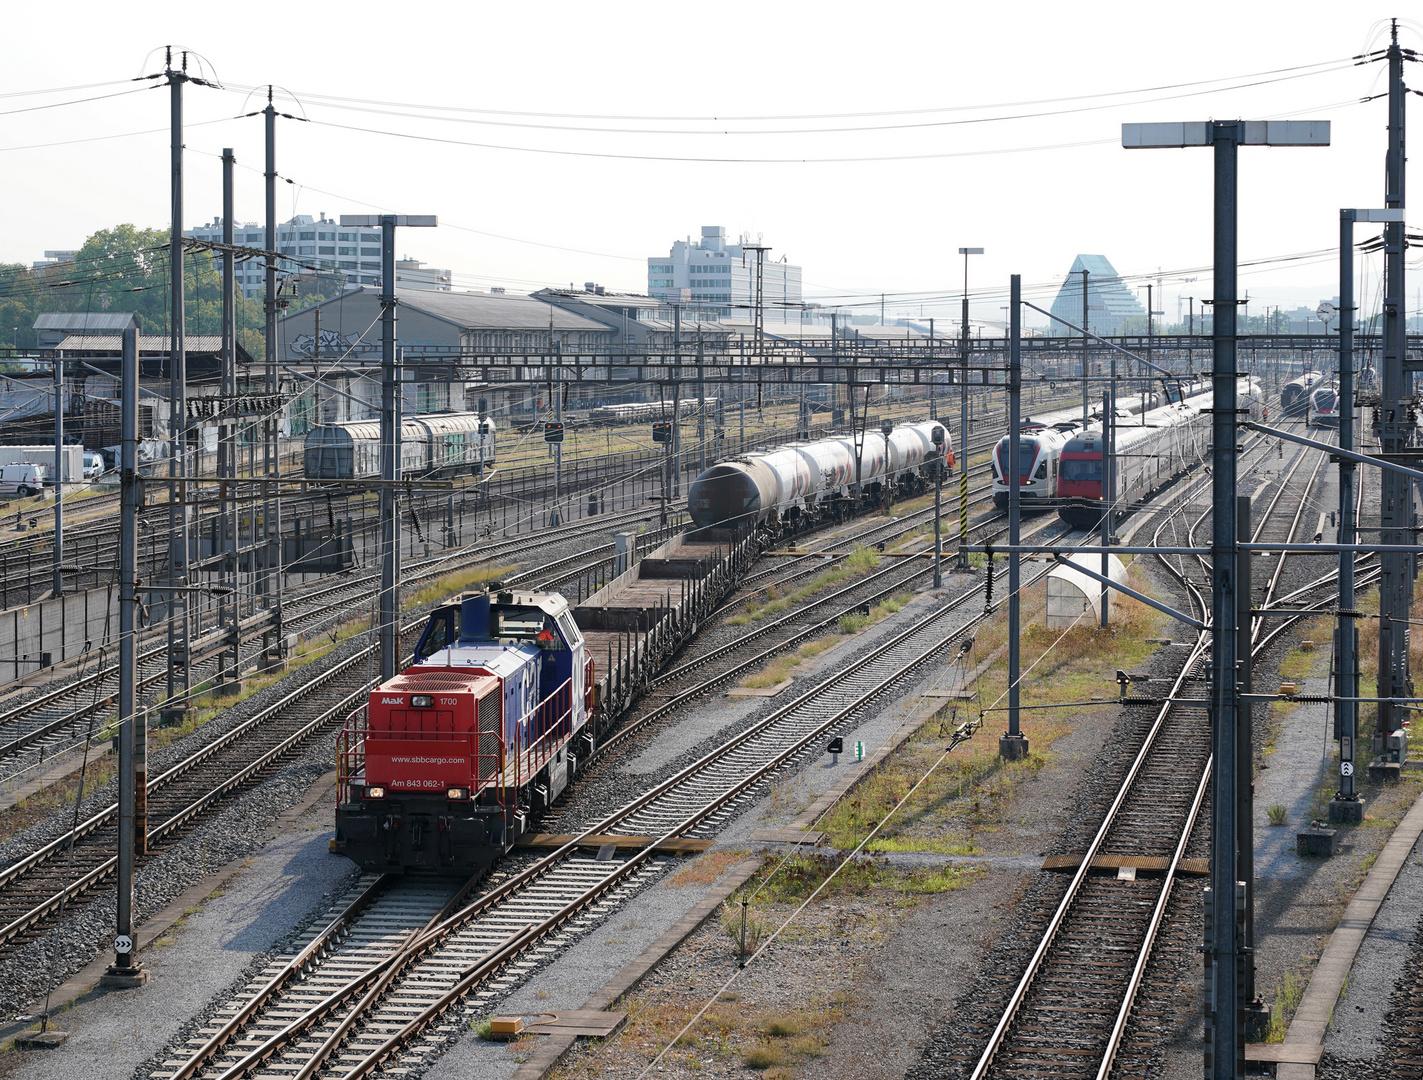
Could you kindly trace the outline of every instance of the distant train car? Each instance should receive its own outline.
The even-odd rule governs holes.
[[[1112,452],[1107,453],[1117,512],[1124,515],[1159,489],[1204,459],[1210,448],[1212,392],[1208,391],[1144,414],[1139,423],[1114,427]],[[1105,438],[1100,427],[1075,434],[1061,450],[1058,482],[1059,516],[1073,527],[1092,527],[1102,518]],[[1239,379],[1236,402],[1253,416],[1259,411],[1262,393],[1257,379]]]
[[[464,413],[424,414],[403,419],[401,434],[401,467],[403,476],[443,476],[475,472],[496,462],[496,426],[494,420],[468,411]],[[379,479],[382,469],[379,419],[321,425],[310,430],[304,444],[304,477],[315,480],[344,480]]]
[[[594,424],[624,424],[660,421],[669,413],[672,407],[672,402],[629,402],[595,407],[588,411],[588,422]],[[696,415],[699,401],[692,399],[680,402],[680,417],[685,419]],[[717,403],[717,398],[709,397],[702,401],[708,411],[714,411]]]
[[[1310,392],[1307,419],[1307,427],[1338,427],[1340,423],[1340,403],[1337,389],[1333,387],[1317,387]]]
[[[1308,408],[1310,391],[1324,378],[1319,371],[1309,371],[1299,377],[1284,384],[1280,392],[1280,404],[1282,413],[1286,416],[1295,416],[1304,415]]]
[[[955,460],[949,429],[935,420],[895,427],[888,435],[872,431],[865,434],[857,465],[855,441],[852,436],[838,436],[784,446],[765,452],[750,453],[712,466],[693,481],[688,492],[688,510],[696,528],[745,529],[763,525],[776,530],[790,529],[837,515],[854,500],[857,482],[864,499],[876,500],[883,495],[885,484],[909,493],[921,489],[939,458],[932,436],[936,428],[943,430],[945,467],[952,470]]]

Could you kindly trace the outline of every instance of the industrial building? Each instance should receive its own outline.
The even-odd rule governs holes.
[[[756,301],[757,244],[744,234],[734,243],[728,241],[724,226],[702,226],[700,239],[694,243],[691,237],[673,243],[668,255],[648,258],[648,294],[669,304],[684,304],[693,317],[718,318],[732,316],[747,318]],[[762,255],[762,304],[765,323],[798,323],[803,302],[802,269],[767,250]]]

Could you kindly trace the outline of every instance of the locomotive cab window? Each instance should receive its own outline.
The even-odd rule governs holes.
[[[536,639],[545,626],[545,614],[540,608],[499,608],[494,611],[495,632],[493,636],[499,639],[509,639],[531,641]]]

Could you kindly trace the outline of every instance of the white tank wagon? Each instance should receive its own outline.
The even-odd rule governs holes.
[[[481,418],[475,412],[418,415],[404,419],[402,426],[401,469],[404,476],[436,476],[478,471],[480,465],[489,466],[496,461],[496,422],[490,417]],[[304,444],[304,477],[314,480],[343,480],[380,479],[381,472],[380,420],[370,420],[321,425],[310,430]]]
[[[865,497],[877,500],[886,483],[908,490],[918,490],[939,456],[932,436],[936,427],[944,430],[946,466],[953,469],[954,455],[949,431],[937,420],[896,426],[887,437],[880,431],[865,432],[857,476],[855,439],[843,435],[779,447],[766,452],[750,453],[712,466],[693,481],[688,492],[689,513],[696,528],[748,528],[764,523],[776,528],[795,527],[841,513],[854,500],[856,483]]]

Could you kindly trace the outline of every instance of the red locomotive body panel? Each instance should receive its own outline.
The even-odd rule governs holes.
[[[365,784],[383,786],[392,792],[432,792],[442,794],[450,787],[463,787],[477,792],[484,782],[496,778],[502,763],[502,744],[487,737],[500,729],[500,679],[477,669],[414,669],[407,670],[370,695],[364,750]],[[486,735],[482,754],[478,735],[482,729]]]

